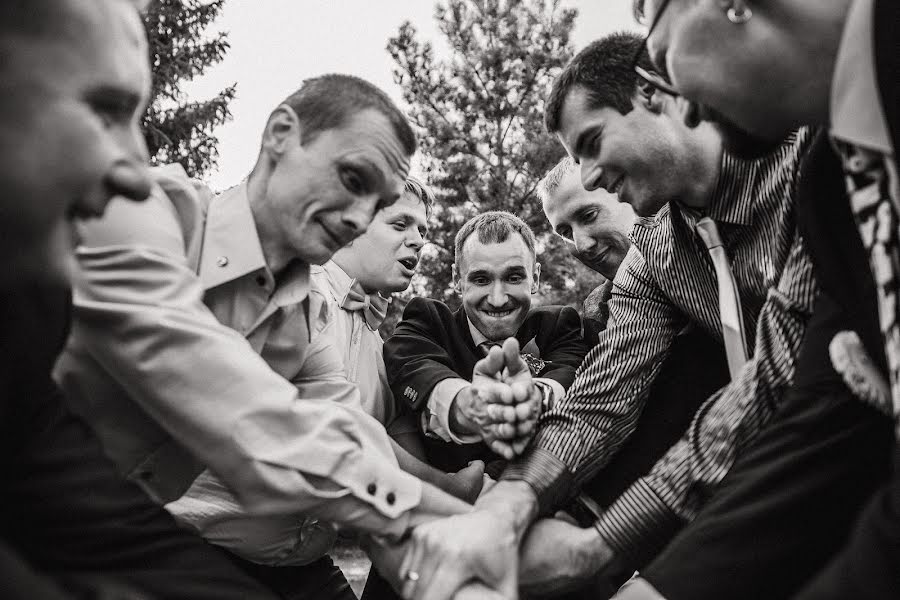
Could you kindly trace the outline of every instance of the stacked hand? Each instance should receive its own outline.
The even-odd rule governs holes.
[[[408,541],[401,545],[374,544],[366,548],[373,563],[405,600],[448,600],[452,598],[517,598],[516,582],[517,538],[509,528],[498,528],[496,514],[486,511],[475,511],[468,514],[449,517],[416,527]]]
[[[522,453],[533,435],[540,410],[541,395],[534,382],[528,366],[519,354],[519,344],[515,338],[508,338],[501,347],[492,348],[486,357],[477,363],[473,372],[472,384],[466,397],[461,399],[460,409],[481,435],[483,439],[494,452],[509,460]]]

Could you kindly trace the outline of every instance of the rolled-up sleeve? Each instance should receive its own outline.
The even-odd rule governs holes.
[[[224,480],[247,510],[256,514],[303,513],[372,532],[398,534],[405,530],[409,511],[420,503],[421,482],[399,469],[382,425],[353,406],[332,401],[336,397],[354,393],[351,384],[328,378],[308,381],[300,388],[273,371],[240,334],[219,322],[203,303],[203,289],[197,276],[187,264],[185,242],[175,207],[159,189],[143,205],[114,200],[104,221],[85,226],[78,255],[82,270],[75,287],[75,326],[73,334],[90,355],[162,428]]]

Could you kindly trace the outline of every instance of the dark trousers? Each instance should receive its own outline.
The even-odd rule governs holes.
[[[270,593],[230,564],[224,553],[179,528],[163,509],[153,504],[138,487],[121,479],[86,425],[66,411],[54,386],[47,378],[42,395],[17,399],[18,406],[5,405],[0,505],[0,539],[4,545],[0,557],[4,574],[2,598],[39,598],[46,595],[35,587],[41,583],[48,590],[55,588],[79,598],[150,598],[219,599],[274,598]]]
[[[893,436],[891,420],[854,397],[831,367],[827,345],[845,322],[839,309],[825,295],[820,296],[801,351],[794,383],[767,428],[735,464],[710,503],[642,574],[669,600],[785,598],[791,596],[842,547],[861,508],[888,476]]]
[[[302,566],[269,566],[256,564],[232,555],[232,560],[245,572],[274,592],[284,600],[357,600],[356,596],[339,567],[335,565],[331,557],[326,556],[310,564]]]
[[[796,600],[838,600],[848,598],[863,600],[884,600],[900,597],[900,445],[896,445],[894,451],[894,469],[892,477],[871,499],[854,527],[850,540],[824,570],[812,579],[798,596]]]

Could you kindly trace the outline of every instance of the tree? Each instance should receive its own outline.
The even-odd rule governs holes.
[[[506,210],[517,214],[533,228],[539,241],[543,285],[537,302],[570,304],[580,308],[581,301],[600,279],[569,256],[563,242],[551,233],[535,191],[539,180],[565,153],[556,139],[546,133],[543,124],[543,105],[554,78],[574,54],[569,41],[577,10],[561,8],[558,0],[449,0],[436,5],[436,20],[449,49],[449,57],[437,59],[431,42],[417,40],[415,28],[408,22],[401,25],[397,36],[390,39],[386,47],[396,64],[393,73],[420,134],[420,151],[427,180],[439,198],[432,218],[430,240],[414,284],[415,292],[458,305],[451,283],[454,235],[469,217],[488,210]]]
[[[191,176],[201,177],[216,165],[218,140],[212,131],[232,118],[228,106],[235,94],[235,85],[229,86],[210,100],[186,102],[181,85],[204,73],[207,68],[221,61],[229,46],[225,32],[206,38],[204,31],[220,12],[225,0],[152,0],[144,18],[148,40],[153,80],[149,105],[141,123],[152,161],[156,164],[179,162]]]

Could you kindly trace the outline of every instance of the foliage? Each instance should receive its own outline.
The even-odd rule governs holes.
[[[394,60],[393,78],[400,85],[413,122],[419,129],[422,164],[428,182],[439,198],[430,224],[430,244],[426,249],[412,292],[459,305],[450,281],[455,231],[471,216],[489,210],[506,210],[517,214],[533,228],[539,240],[543,284],[537,302],[571,304],[580,308],[581,301],[598,282],[597,276],[569,256],[561,240],[551,234],[535,190],[541,178],[564,155],[561,145],[543,128],[543,104],[555,76],[573,55],[570,39],[577,11],[560,7],[559,0],[447,0],[436,5],[435,18],[449,50],[449,56],[439,59],[431,42],[417,40],[417,32],[409,22],[402,24],[396,37],[390,39],[386,48]],[[394,303],[402,309],[403,297]]]
[[[205,30],[220,13],[225,0],[153,0],[146,11],[144,22],[148,38],[153,80],[149,105],[141,123],[153,164],[180,162],[190,176],[201,177],[217,164],[218,153],[217,148],[218,140],[212,131],[232,117],[227,105],[235,96],[235,85],[227,87],[210,100],[187,102],[181,88],[183,84],[204,73],[207,68],[220,62],[229,46],[225,32],[209,37],[204,36]]]

